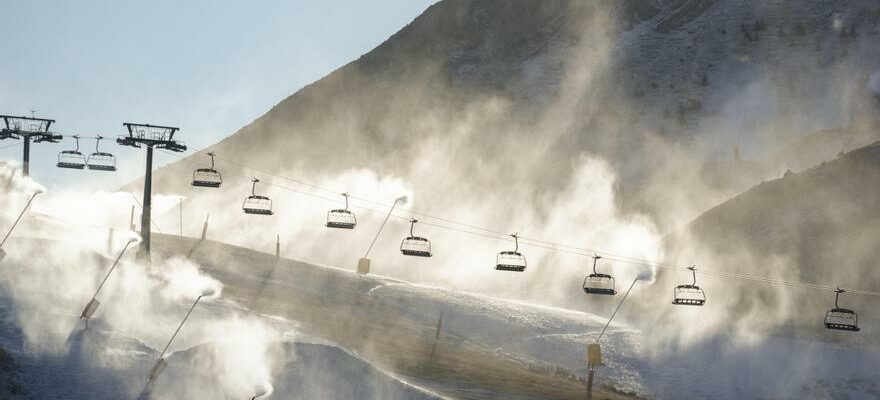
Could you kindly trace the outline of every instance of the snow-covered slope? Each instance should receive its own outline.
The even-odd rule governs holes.
[[[220,297],[203,299],[168,352],[169,368],[147,393],[154,398],[244,398],[265,387],[274,387],[276,398],[295,398],[301,394],[333,398],[369,393],[377,398],[548,399],[581,397],[585,387],[584,347],[603,329],[605,311],[597,315],[410,283],[377,275],[361,276],[349,270],[292,260],[214,241],[156,234],[153,241],[154,263],[149,267],[134,263],[130,252],[99,295],[102,304],[86,332],[78,314],[97,286],[125,236],[101,226],[92,227],[30,212],[5,248],[9,255],[0,263],[0,345],[9,356],[0,378],[9,393],[26,393],[32,398],[143,398],[147,372],[198,292],[213,287]],[[656,281],[639,284],[613,324],[602,339],[605,365],[597,370],[597,389],[601,398],[624,399],[640,396],[661,399],[699,397],[734,399],[745,397],[808,398],[873,398],[880,354],[875,343],[840,340],[846,333],[830,338],[798,338],[765,329],[793,311],[779,305],[754,311],[746,300],[738,301],[746,318],[737,319],[726,308],[722,290],[712,282],[703,283],[711,295],[706,307],[682,309],[668,304],[668,288],[661,273]],[[612,311],[617,299],[585,296],[575,284],[572,292],[586,308]],[[14,190],[7,198],[1,220],[8,225],[28,197]],[[864,333],[845,337],[872,337],[876,324],[870,319],[863,324]]]
[[[606,320],[589,314],[512,302],[489,297],[409,284],[376,276],[365,277],[328,267],[317,267],[264,255],[247,255],[246,262],[229,270],[218,261],[229,257],[212,242],[204,242],[192,256],[226,284],[227,296],[240,304],[261,307],[264,311],[297,319],[304,331],[336,341],[432,390],[462,398],[493,398],[493,394],[480,395],[474,382],[511,384],[484,369],[498,368],[498,363],[485,363],[484,357],[508,361],[523,369],[563,378],[572,373],[582,379],[586,374],[584,363],[585,344],[596,337]],[[880,361],[877,347],[860,348],[788,338],[759,336],[747,339],[734,334],[719,334],[670,347],[630,327],[613,325],[602,341],[607,367],[599,369],[600,384],[613,392],[636,393],[656,399],[699,397],[734,399],[745,397],[798,398],[836,398],[847,392],[855,398],[871,398],[877,387],[868,383],[880,378],[880,373],[871,367]],[[693,309],[678,312],[691,315],[691,321],[712,311]],[[657,332],[674,330],[677,319],[656,327]],[[253,276],[264,276],[257,289],[247,289]],[[664,288],[652,286],[634,294],[636,298]],[[230,248],[237,258],[244,256],[245,250]],[[665,310],[675,307],[666,303],[654,305]],[[461,359],[460,349],[467,349],[471,355]],[[623,313],[636,312],[637,308],[625,307]],[[174,238],[175,246],[190,246]],[[440,335],[436,330],[441,311]],[[527,398],[510,393],[508,398]]]
[[[1,316],[6,323],[0,326],[0,346],[8,351],[0,375],[9,382],[1,390],[4,399],[132,399],[144,395],[148,370],[158,356],[158,351],[132,337],[110,330],[99,320],[93,321],[88,331],[79,327],[71,334],[64,352],[57,354],[35,354],[24,349],[22,333],[9,324],[7,310],[5,306]],[[274,384],[273,399],[402,399],[423,400],[440,398],[393,377],[340,348],[332,345],[304,342],[283,342],[277,355],[282,365],[272,375]],[[169,367],[151,388],[146,397],[152,399],[178,399],[231,398],[216,382],[217,376],[203,371],[211,363],[213,355],[210,343],[173,352],[168,358]]]
[[[513,399],[572,398],[583,390],[585,344],[594,338],[606,320],[580,312],[538,306],[402,282],[377,276],[361,276],[349,271],[302,263],[215,242],[156,235],[157,266],[170,254],[191,253],[191,259],[202,265],[202,272],[224,283],[222,299],[201,303],[171,351],[168,368],[149,393],[155,399],[231,396],[223,384],[211,386],[223,364],[239,374],[224,356],[230,346],[250,351],[249,336],[238,336],[236,331],[257,323],[282,334],[270,344],[269,381],[275,392],[270,398],[352,398],[423,399],[444,397],[470,399],[509,398]],[[660,345],[636,329],[614,324],[602,340],[606,366],[598,369],[597,382],[603,398],[632,398],[626,392],[657,399],[696,398],[739,399],[743,397],[801,398],[871,398],[876,395],[880,354],[877,350],[782,338],[744,339],[722,335],[673,348]],[[142,394],[146,374],[163,342],[138,331],[119,331],[121,325],[110,301],[126,290],[111,281],[104,296],[107,301],[87,332],[75,322],[81,304],[47,301],[26,316],[19,311],[33,301],[18,289],[3,291],[0,343],[18,366],[14,374],[2,374],[21,385],[32,398],[108,399],[133,398]],[[18,252],[28,241],[16,238],[3,265],[6,271],[24,277],[55,271],[57,261]],[[48,347],[27,327],[46,316],[71,328],[61,347]],[[222,325],[224,336],[205,335],[214,321],[231,318],[245,318],[245,324]],[[187,302],[166,309],[176,320],[186,311]],[[175,327],[158,320],[158,337],[166,337]],[[123,280],[137,265],[126,265],[118,279]],[[0,280],[8,289],[13,282],[7,273]],[[104,260],[87,269],[104,269]],[[635,309],[623,307],[622,318]],[[20,263],[23,255],[36,262]]]

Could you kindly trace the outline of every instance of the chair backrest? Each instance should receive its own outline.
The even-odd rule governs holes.
[[[598,287],[609,287],[614,286],[614,279],[611,275],[603,274],[589,274],[585,280],[585,285],[589,286]]]
[[[526,260],[524,256],[520,253],[515,251],[503,251],[498,254],[497,261],[498,264],[517,265],[526,265]]]
[[[411,236],[404,239],[403,245],[408,247],[423,248],[430,248],[430,241],[424,238]]]
[[[256,195],[251,195],[253,196],[248,196],[245,200],[245,204],[254,206],[259,207],[266,208],[271,207],[271,201],[268,197]]]

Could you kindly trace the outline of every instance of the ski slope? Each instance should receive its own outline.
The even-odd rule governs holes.
[[[6,246],[9,255],[1,264],[5,273],[0,276],[0,345],[11,357],[0,378],[24,389],[24,398],[107,399],[131,398],[242,398],[266,385],[275,391],[269,398],[486,399],[502,397],[512,399],[571,398],[583,393],[585,343],[594,339],[606,321],[602,316],[413,284],[379,276],[361,276],[347,270],[295,261],[220,243],[165,235],[154,236],[154,266],[146,269],[126,256],[118,275],[108,282],[102,307],[86,332],[77,317],[94,284],[79,281],[96,281],[107,268],[112,252],[82,248],[72,264],[54,252],[79,247],[80,241],[63,238],[76,230],[48,216],[29,216],[23,230]],[[650,330],[612,323],[602,342],[606,366],[597,369],[598,398],[702,398],[725,399],[758,398],[835,398],[878,399],[880,354],[877,350],[779,337],[750,338],[718,336],[672,349],[653,342]],[[174,260],[186,256],[205,278],[223,283],[221,297],[201,303],[168,353],[169,367],[145,397],[146,373],[193,298],[169,298],[149,309],[125,299],[143,294],[128,286],[139,272],[156,281],[154,296],[162,297],[173,275],[161,272]],[[157,320],[143,321],[147,329],[119,317],[120,306]],[[217,384],[218,376],[250,376],[240,385]],[[110,235],[104,228],[94,228],[94,238]],[[40,285],[27,286],[22,282],[41,279]],[[252,363],[251,353],[267,356]],[[56,329],[65,335],[59,342],[53,333]],[[271,335],[254,334],[255,326]],[[223,335],[211,335],[218,325]],[[10,399],[19,394],[1,392]],[[65,275],[72,268],[77,274]]]

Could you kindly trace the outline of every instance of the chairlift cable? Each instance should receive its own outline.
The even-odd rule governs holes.
[[[597,253],[611,261],[654,267],[659,269],[688,271],[688,267],[664,262],[659,262],[587,248],[557,243],[524,236],[518,236],[519,240],[526,245],[556,252],[585,257],[592,257]],[[398,208],[397,211],[408,213],[411,217],[405,217],[392,213],[391,217],[408,222],[415,216],[436,220],[472,229],[468,230],[428,221],[420,220],[420,223],[438,228],[493,240],[509,240],[509,234],[499,231],[403,208]],[[819,290],[833,290],[835,286],[760,277],[728,272],[702,267],[698,273],[723,278],[746,280],[767,284],[771,286],[778,286]],[[338,196],[340,191],[327,188],[296,179],[283,176],[258,168],[252,167],[226,158],[216,157],[219,159],[255,171],[293,183]],[[339,200],[315,193],[284,186],[273,182],[265,182],[267,185],[328,201],[335,202]],[[870,296],[880,296],[880,292],[874,291],[845,288],[848,293]],[[351,206],[374,214],[387,215],[388,212],[360,205]],[[382,203],[350,195],[351,199],[374,205],[388,206]],[[168,152],[167,153],[183,159],[182,156]],[[232,174],[241,177],[249,178],[244,175]],[[206,150],[197,150],[197,154]]]
[[[327,188],[300,180],[276,174],[266,170],[242,164],[236,161],[225,158],[217,157],[217,159],[223,160],[247,169],[259,172],[278,178],[314,189],[322,191],[327,193],[337,195],[340,191]],[[398,208],[398,210],[410,213],[418,216],[425,217],[449,223],[465,226],[469,228],[480,230],[499,235],[508,235],[502,232],[477,226],[427,214],[404,208]],[[368,199],[355,196],[350,196],[351,199],[381,207],[386,205],[384,203]],[[206,150],[199,150],[195,152],[203,152]]]

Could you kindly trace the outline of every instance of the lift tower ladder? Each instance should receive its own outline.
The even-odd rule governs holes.
[[[161,126],[146,124],[122,123],[129,133],[118,138],[116,142],[120,145],[138,148],[145,146],[147,150],[141,222],[141,240],[137,255],[138,260],[150,263],[150,238],[151,214],[152,168],[153,148],[162,149],[174,152],[184,152],[187,148],[183,142],[174,139],[174,135],[180,129],[176,127]]]
[[[4,125],[0,129],[0,140],[12,139],[16,140],[23,139],[23,176],[29,176],[30,145],[33,138],[33,143],[40,143],[44,142],[57,143],[63,138],[61,135],[48,131],[50,127],[56,120],[31,117],[0,115]]]

